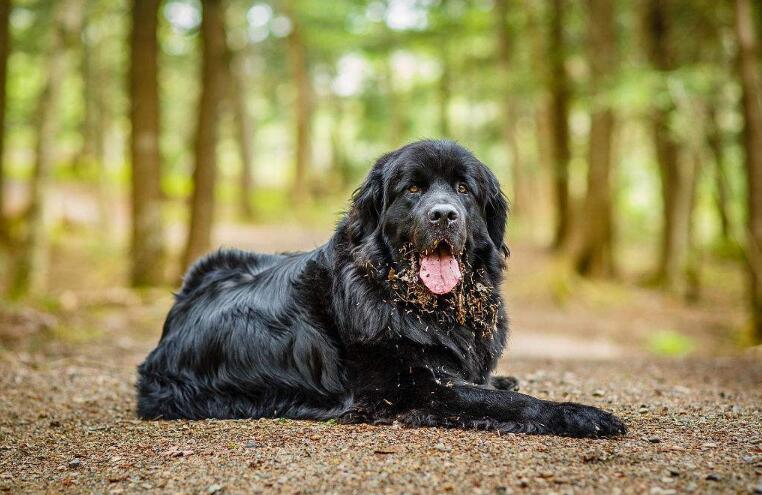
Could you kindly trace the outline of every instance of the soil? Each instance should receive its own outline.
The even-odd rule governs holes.
[[[80,355],[3,362],[0,368],[0,489],[10,492],[129,493],[146,490],[177,493],[443,493],[570,493],[587,492],[660,494],[694,492],[752,493],[762,491],[762,365],[758,359],[729,358],[669,360],[635,359],[599,363],[506,358],[500,368],[520,376],[523,391],[542,397],[583,402],[606,408],[621,416],[629,426],[628,436],[611,440],[587,440],[427,428],[409,429],[392,426],[348,426],[327,422],[275,420],[141,422],[134,417],[134,367],[147,348],[138,344],[127,349],[93,349]]]
[[[626,436],[609,440],[586,440],[429,428],[409,429],[392,426],[349,426],[328,422],[273,420],[145,422],[136,419],[134,409],[135,367],[159,338],[161,321],[172,300],[168,289],[138,293],[105,285],[82,269],[72,269],[71,257],[81,253],[86,268],[88,250],[75,245],[70,252],[56,254],[69,262],[57,264],[55,311],[38,307],[0,309],[0,417],[0,490],[11,493],[129,493],[140,492],[203,493],[640,493],[762,493],[762,356],[758,350],[739,351],[731,334],[743,317],[737,292],[720,287],[705,294],[702,303],[691,306],[636,285],[577,285],[573,296],[561,302],[544,289],[547,255],[535,249],[515,245],[507,292],[513,323],[513,340],[497,371],[519,377],[522,392],[549,399],[578,401],[608,409],[624,419],[630,430]],[[274,244],[285,249],[319,244],[326,232],[299,231],[298,242],[287,238],[289,229],[235,230],[235,240],[220,229],[224,244],[262,249]],[[694,348],[686,357],[660,357],[649,352],[649,336],[665,329],[688,335]]]

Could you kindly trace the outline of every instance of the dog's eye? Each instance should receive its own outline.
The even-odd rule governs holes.
[[[417,193],[421,192],[421,188],[417,185],[412,185],[408,187],[408,191],[411,193]]]
[[[457,190],[459,193],[466,194],[469,192],[468,189],[468,187],[463,183],[459,183],[457,187]]]

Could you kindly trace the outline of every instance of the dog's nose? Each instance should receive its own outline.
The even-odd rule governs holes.
[[[438,204],[430,209],[428,215],[430,222],[435,225],[447,226],[456,222],[459,217],[457,210],[453,206],[446,204]]]

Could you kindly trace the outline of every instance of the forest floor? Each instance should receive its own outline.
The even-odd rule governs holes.
[[[552,261],[541,249],[515,245],[505,293],[511,309],[513,336],[497,372],[518,376],[523,392],[550,399],[578,401],[602,407],[622,416],[631,431],[624,437],[611,440],[586,440],[453,430],[341,425],[329,422],[275,420],[143,422],[134,413],[135,367],[159,338],[161,322],[172,300],[168,290],[137,292],[112,286],[125,275],[119,263],[88,271],[90,257],[113,255],[102,245],[81,239],[58,246],[53,263],[54,298],[25,306],[0,307],[0,492],[54,492],[311,493],[481,493],[586,492],[662,494],[692,492],[762,493],[762,361],[759,349],[740,350],[733,332],[742,322],[740,278],[730,271],[707,272],[708,285],[699,302],[691,305],[632,283],[574,283],[571,290],[551,272]],[[310,248],[324,241],[329,232],[303,229],[223,226],[217,234],[223,244],[263,250]]]

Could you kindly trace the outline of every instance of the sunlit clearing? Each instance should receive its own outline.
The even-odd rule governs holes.
[[[247,13],[247,20],[250,27],[254,28],[266,26],[272,18],[272,8],[266,4],[260,3],[252,6]]]
[[[428,15],[425,7],[422,3],[405,0],[391,0],[388,5],[386,16],[386,23],[391,29],[398,30],[422,30],[426,28],[428,24]]]
[[[332,89],[337,95],[344,96],[350,96],[359,93],[366,78],[369,71],[368,65],[365,59],[359,55],[355,54],[349,54],[342,57],[338,63],[338,73],[332,83]]]
[[[200,11],[196,3],[174,1],[167,4],[164,10],[166,18],[175,29],[183,31],[188,31],[196,28],[199,26],[201,19]]]
[[[274,36],[279,37],[286,37],[291,33],[292,29],[292,24],[291,20],[287,17],[283,16],[278,16],[273,19],[271,23],[271,31]]]

